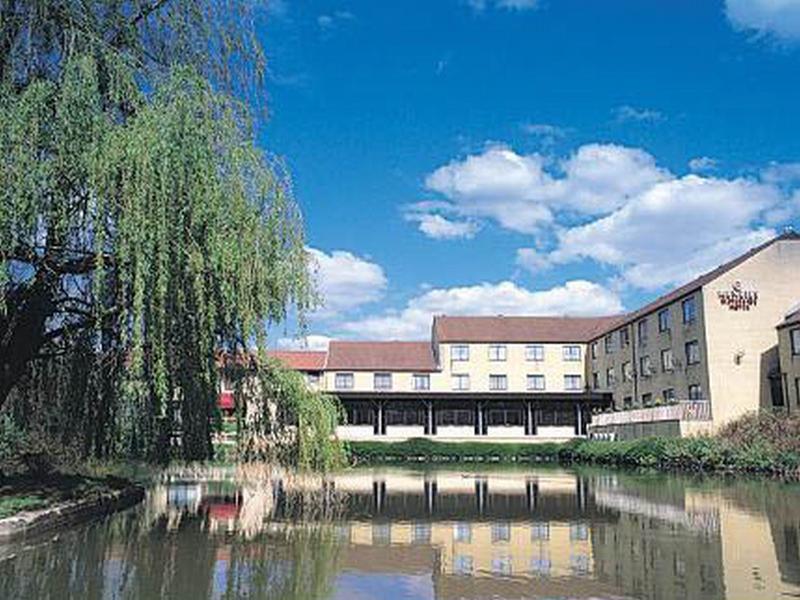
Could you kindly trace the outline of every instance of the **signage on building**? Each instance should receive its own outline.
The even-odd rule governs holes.
[[[733,311],[748,311],[753,307],[757,306],[758,298],[758,291],[751,289],[745,289],[740,281],[735,281],[729,290],[721,290],[716,292],[722,306],[726,306]]]

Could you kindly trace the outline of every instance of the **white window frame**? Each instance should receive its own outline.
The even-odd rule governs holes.
[[[334,379],[334,385],[335,389],[341,390],[354,389],[354,374],[351,372],[343,372],[341,373],[336,373]],[[342,381],[349,381],[349,385],[342,385]]]
[[[701,363],[701,355],[699,341],[697,340],[691,340],[685,343],[685,357],[687,366],[690,365],[695,365]],[[696,359],[691,361],[690,357],[690,348],[696,348]]]
[[[468,391],[470,388],[470,378],[469,374],[457,373],[451,374],[451,387],[453,391]],[[466,383],[464,386],[464,381]]]
[[[577,345],[564,345],[562,348],[562,357],[564,361],[571,362],[579,362],[582,358],[582,353],[581,346]],[[573,351],[577,351],[576,353]]]
[[[450,347],[450,355],[451,361],[458,362],[464,362],[469,361],[469,345],[465,344],[455,344]]]
[[[528,374],[526,378],[526,389],[529,391],[544,391],[546,388],[546,380],[545,375],[541,374]],[[540,386],[534,385],[536,381],[541,382]]]
[[[639,358],[640,365],[639,363],[640,374],[643,376],[648,376],[653,374],[652,364],[652,360],[649,354],[648,355],[644,355]]]
[[[393,386],[393,380],[392,373],[388,372],[375,372],[373,375],[373,388],[376,390],[391,390]],[[386,381],[388,381],[388,386],[384,385],[379,386],[378,383],[379,379]]]
[[[425,391],[430,390],[430,374],[424,373],[417,373],[412,375],[412,389],[416,391]],[[421,385],[417,385],[424,380],[425,383]]]
[[[789,335],[790,339],[791,352],[793,356],[800,356],[800,328],[790,329]]]
[[[545,355],[545,350],[544,345],[540,344],[531,344],[526,346],[525,351],[525,357],[526,361],[539,362],[544,361]]]
[[[623,363],[621,368],[622,372],[622,382],[628,382],[633,381],[634,376],[633,371],[634,366],[632,365],[631,361],[627,361]],[[626,366],[628,367],[626,370]]]
[[[488,360],[491,362],[505,362],[507,359],[507,346],[502,344],[493,344],[488,346]]]
[[[670,348],[662,349],[660,354],[661,360],[661,366],[662,372],[670,372],[674,371],[675,367],[674,360],[674,353],[671,347]],[[666,357],[669,356],[669,364],[667,364]]]
[[[690,384],[688,387],[688,399],[691,401],[701,401],[704,399],[703,395],[702,386],[698,384]],[[694,398],[692,396],[692,390],[696,388],[699,392],[698,396]]]
[[[577,374],[564,374],[564,391],[579,391],[583,389],[583,379],[581,375]],[[577,386],[573,387],[567,384],[568,381],[574,381],[577,380]]]
[[[489,374],[489,391],[506,391],[508,388],[508,376],[504,374]]]
[[[676,397],[674,388],[665,388],[662,392],[662,397],[664,402],[674,402],[674,401]],[[670,395],[668,395],[668,392],[670,392]]]
[[[657,315],[659,332],[666,332],[671,330],[671,312],[669,308],[666,308],[659,311]],[[665,319],[661,318],[666,315]]]

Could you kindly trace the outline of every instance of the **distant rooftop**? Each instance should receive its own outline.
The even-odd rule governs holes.
[[[287,368],[294,369],[300,371],[320,371],[324,369],[326,360],[327,353],[323,351],[305,351],[299,350],[297,351],[268,351],[269,356],[278,360]]]
[[[430,342],[415,342],[395,341],[381,342],[359,341],[332,341],[329,346],[326,370],[346,370],[393,371],[433,371],[437,369]]]
[[[548,343],[571,342],[587,342],[620,321],[623,317],[619,316],[601,317],[539,317],[517,316],[450,316],[442,315],[434,318],[434,334],[438,342],[444,343],[463,342],[506,342],[513,343],[536,342]]]

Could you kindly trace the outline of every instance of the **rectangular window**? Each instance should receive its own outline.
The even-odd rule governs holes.
[[[581,361],[581,347],[574,345],[563,346],[563,361]]]
[[[648,337],[648,324],[647,319],[643,319],[638,322],[637,326],[637,330],[638,340],[639,345],[646,345]]]
[[[321,380],[321,374],[318,372],[307,372],[306,377],[307,383],[312,386],[318,386]]]
[[[503,391],[507,390],[507,375],[489,375],[489,389],[493,391]]]
[[[659,332],[668,332],[671,328],[671,315],[669,309],[662,309],[658,314]]]
[[[527,361],[544,361],[544,346],[540,345],[527,345],[525,351],[525,356]]]
[[[594,341],[596,342],[592,342],[591,347],[591,357],[592,359],[596,359],[598,354],[598,342]]]
[[[673,403],[675,400],[675,393],[673,388],[668,388],[662,391],[662,396],[665,403]]]
[[[545,390],[545,376],[540,374],[536,374],[532,375],[527,375],[527,389],[533,391],[541,391]]]
[[[570,391],[582,390],[582,377],[579,375],[564,375],[564,389]]]
[[[644,356],[640,357],[640,373],[642,377],[649,377],[652,373],[652,365],[651,360],[649,354]]]
[[[437,426],[474,426],[475,420],[475,409],[464,407],[462,408],[448,408],[438,409],[435,413],[435,418]]]
[[[790,335],[792,354],[796,356],[800,354],[800,328],[790,330]]]
[[[588,540],[589,534],[589,530],[587,525],[582,523],[576,523],[570,525],[570,541],[583,541]]]
[[[467,543],[471,542],[472,536],[472,532],[471,523],[466,523],[460,522],[454,524],[454,533],[453,538],[455,542],[462,542]]]
[[[630,345],[630,330],[627,326],[619,330],[620,346],[622,347],[626,347]]]
[[[393,402],[388,404],[384,412],[387,425],[416,426],[421,426],[425,424],[425,409],[421,406],[419,402],[409,402],[407,403]]]
[[[689,385],[688,389],[689,401],[698,401],[703,399],[703,396],[701,386],[697,384]]]
[[[564,405],[566,406],[544,406],[539,409],[537,423],[542,426],[574,426],[576,422],[576,412],[573,406]]]
[[[691,297],[686,299],[682,302],[682,306],[683,324],[693,324],[696,320],[696,304],[695,297]]]
[[[593,389],[599,389],[600,385],[599,375],[597,372],[593,372],[592,375]]]
[[[452,389],[455,391],[462,391],[469,390],[470,386],[470,380],[468,374],[452,374]]]
[[[613,334],[610,333],[605,336],[604,340],[605,352],[608,354],[613,353],[614,348],[613,347]]]
[[[616,382],[616,378],[614,369],[615,368],[611,367],[607,369],[606,376],[607,387],[613,387]]]
[[[413,389],[418,391],[422,390],[422,391],[430,389],[430,374],[414,374],[412,379],[412,383]]]
[[[487,413],[488,425],[493,426],[522,426],[523,422],[523,413],[521,408],[491,408]]]
[[[392,390],[392,373],[374,373],[374,390]]]
[[[531,526],[531,541],[549,540],[550,536],[550,532],[549,523],[545,522],[534,522]]]
[[[653,402],[652,393],[646,393],[642,395],[642,404],[644,407],[648,407],[652,405]]]
[[[468,576],[472,575],[473,571],[473,558],[469,555],[454,555],[453,562],[453,570],[455,575]]]
[[[625,396],[623,400],[623,408],[627,410],[627,409],[631,409],[633,406],[633,400],[631,396]]]
[[[451,361],[469,361],[469,345],[452,345],[450,351]]]
[[[628,382],[633,381],[633,370],[631,362],[627,362],[623,363],[622,367],[623,381]]]
[[[663,372],[670,372],[674,370],[674,361],[673,352],[671,348],[661,350],[661,366]]]
[[[507,353],[507,347],[504,345],[490,345],[488,348],[488,360],[493,362],[502,361],[506,361]]]
[[[689,365],[698,364],[700,361],[700,350],[698,341],[694,340],[686,343],[685,346],[685,350],[686,364]]]
[[[348,425],[373,425],[375,421],[375,412],[371,402],[346,402],[344,405],[346,416],[346,421]]]
[[[354,377],[353,373],[337,373],[335,376],[335,388],[344,390],[345,389],[352,389],[354,386]]]

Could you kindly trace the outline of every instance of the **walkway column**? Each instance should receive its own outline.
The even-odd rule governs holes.
[[[434,417],[433,401],[430,400],[426,402],[425,423],[425,429],[424,431],[426,435],[435,435],[436,431]]]
[[[483,435],[483,412],[482,403],[476,400],[476,420],[475,435]]]
[[[576,417],[575,431],[575,435],[581,435],[583,428],[583,416],[582,405],[579,403],[575,405]]]

